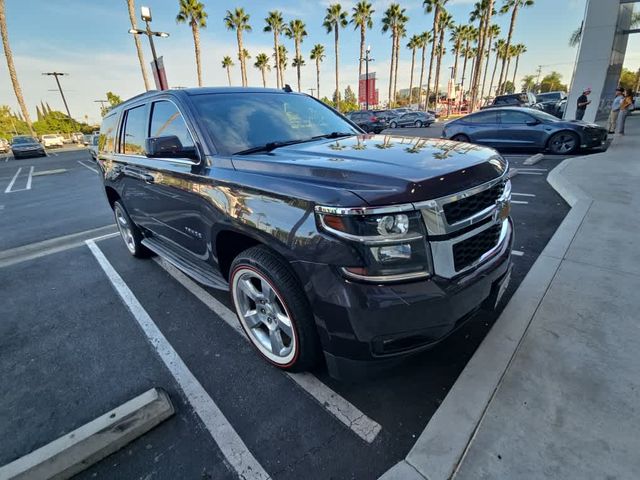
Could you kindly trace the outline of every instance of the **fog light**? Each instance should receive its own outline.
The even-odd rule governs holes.
[[[400,244],[396,245],[377,247],[372,247],[371,252],[376,260],[381,263],[386,263],[401,260],[410,260],[412,251],[410,244]]]

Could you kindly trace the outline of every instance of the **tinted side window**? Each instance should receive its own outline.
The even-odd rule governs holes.
[[[122,153],[134,155],[145,155],[145,150],[144,145],[146,137],[146,122],[147,118],[145,106],[141,106],[130,109],[126,113],[125,125],[122,144],[120,149]]]
[[[113,114],[104,118],[100,129],[100,133],[98,141],[98,151],[110,153],[114,151],[117,125],[119,114]]]
[[[465,118],[465,122],[466,121],[470,123],[485,124],[492,124],[497,123],[497,110],[488,110],[488,111],[477,113],[469,116]]]
[[[170,136],[172,135],[178,137],[184,148],[194,148],[195,145],[184,119],[178,109],[173,103],[166,101],[154,102],[152,112],[150,133],[150,137]]]
[[[501,111],[500,114],[501,123],[506,124],[524,124],[528,121],[532,120],[532,117],[528,115],[521,112],[513,111]]]

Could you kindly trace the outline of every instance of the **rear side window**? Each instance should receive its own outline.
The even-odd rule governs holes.
[[[150,137],[173,136],[177,136],[184,148],[194,148],[195,145],[184,119],[175,105],[168,101],[158,101],[153,104],[150,132]]]
[[[118,114],[113,114],[103,118],[98,141],[98,151],[110,153],[114,151],[115,147],[116,130],[117,128]]]
[[[523,124],[534,119],[532,117],[524,113],[516,111],[500,111],[500,119],[502,124]]]
[[[487,110],[489,111],[482,112],[467,116],[464,120],[469,123],[480,124],[492,124],[497,123],[497,112],[494,110]]]
[[[121,149],[121,153],[132,155],[145,155],[145,150],[144,145],[146,137],[146,106],[140,106],[127,110],[126,115]]]

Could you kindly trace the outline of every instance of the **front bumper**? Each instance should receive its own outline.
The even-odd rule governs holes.
[[[581,148],[597,148],[605,146],[608,136],[608,131],[601,129],[603,130],[586,131],[582,136]]]
[[[20,150],[12,150],[12,155],[16,158],[23,158],[37,156],[45,155],[45,151],[44,148],[36,148],[38,149]]]
[[[513,226],[509,218],[506,236],[492,256],[473,269],[453,278],[435,277],[424,280],[407,283],[387,285],[365,284],[347,280],[333,266],[308,263],[293,263],[299,276],[304,279],[305,289],[311,303],[328,367],[332,376],[345,379],[366,377],[397,363],[402,358],[429,348],[441,341],[458,328],[481,307],[493,308],[504,289],[502,283],[509,278],[511,249],[513,241]]]

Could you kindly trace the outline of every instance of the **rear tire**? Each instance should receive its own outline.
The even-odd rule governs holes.
[[[114,202],[114,213],[116,224],[127,249],[132,256],[139,258],[149,258],[153,253],[143,245],[142,242],[143,236],[139,228],[134,224],[120,200]]]
[[[415,127],[417,128],[421,128],[423,125],[421,121],[419,120],[415,122]]]
[[[464,142],[469,143],[470,141],[469,137],[467,135],[463,134],[457,134],[453,136],[452,135],[451,140],[459,142]]]
[[[393,129],[397,128],[397,123],[395,122],[391,122],[389,126],[391,126],[389,127]]]
[[[231,296],[240,324],[251,343],[265,360],[283,370],[295,372],[308,370],[316,364],[319,358],[319,344],[317,332],[310,305],[299,283],[287,263],[271,250],[264,246],[255,246],[239,254],[233,261],[229,280]]]

